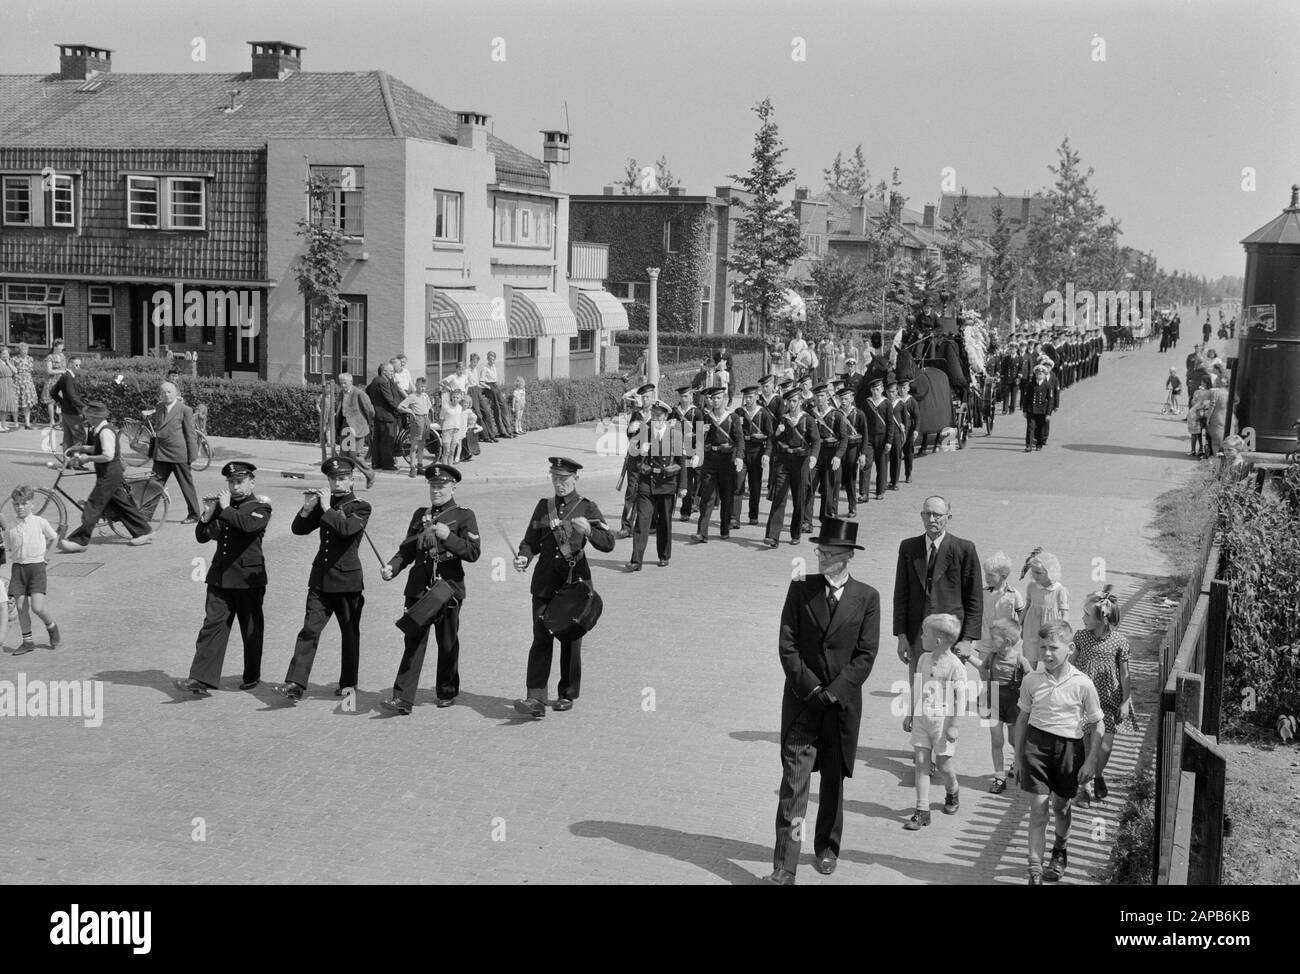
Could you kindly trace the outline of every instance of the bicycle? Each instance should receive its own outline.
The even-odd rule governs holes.
[[[407,463],[409,468],[411,462],[410,423],[408,419],[400,427],[394,442],[394,456],[399,457]],[[429,462],[438,462],[442,449],[442,442],[439,428],[431,421],[426,432],[425,443],[426,456],[430,458]]]
[[[142,466],[151,459],[149,455],[151,444],[156,434],[151,418],[156,414],[155,408],[141,411],[142,420],[125,420],[122,424],[120,431],[121,440],[130,448],[130,452],[123,450],[121,458],[124,464],[135,467]],[[203,432],[196,428],[197,454],[190,464],[191,469],[199,473],[209,468],[212,461],[212,449]]]
[[[84,503],[68,493],[61,483],[64,477],[93,475],[95,471],[82,468],[74,459],[75,454],[65,451],[63,464],[48,460],[46,467],[59,471],[51,488],[34,487],[35,495],[32,500],[32,512],[50,522],[60,539],[66,538],[69,526],[69,503],[78,511],[84,511]],[[156,533],[162,530],[170,504],[169,492],[150,477],[127,478],[128,490],[150,524],[151,530]],[[96,526],[101,535],[114,534],[123,539],[131,539],[129,531],[110,515],[105,515]],[[0,519],[10,524],[16,516],[11,497],[6,496],[0,504]]]
[[[1171,413],[1175,416],[1180,415],[1180,406],[1173,392],[1169,391],[1162,406],[1162,414],[1167,414]]]

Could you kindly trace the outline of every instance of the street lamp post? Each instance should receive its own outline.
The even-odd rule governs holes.
[[[660,269],[656,267],[647,268],[650,285],[648,342],[647,353],[647,382],[653,384],[658,388],[659,374],[657,319],[657,283]]]

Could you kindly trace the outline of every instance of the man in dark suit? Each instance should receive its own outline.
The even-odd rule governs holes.
[[[926,616],[938,613],[952,613],[961,623],[961,634],[953,650],[963,659],[969,656],[971,644],[980,638],[982,619],[982,569],[973,543],[946,533],[951,510],[945,498],[935,495],[925,498],[921,511],[925,534],[904,539],[899,548],[893,597],[893,629],[898,638],[898,656],[908,667],[908,686],[913,686],[916,664],[923,652],[920,636],[921,624]],[[911,716],[904,720],[904,732],[911,732]]]
[[[162,399],[156,404],[152,418],[155,432],[152,453],[153,464],[152,477],[163,488],[170,477],[175,476],[187,506],[187,516],[182,523],[191,524],[199,521],[199,505],[190,464],[198,453],[193,412],[180,398],[178,390],[173,383],[164,381],[161,385]]]
[[[319,547],[310,571],[304,621],[284,683],[274,688],[291,702],[301,701],[307,685],[322,631],[332,615],[337,617],[342,640],[342,670],[335,696],[345,696],[356,690],[359,666],[360,623],[364,602],[364,580],[358,549],[371,513],[371,504],[356,498],[353,492],[354,465],[347,458],[335,457],[322,464],[321,469],[328,479],[330,494],[329,509],[325,508],[323,490],[307,491],[304,503],[291,524],[292,534],[303,536],[320,529]]]
[[[742,423],[744,468],[737,495],[737,510],[740,497],[747,496],[749,524],[758,525],[760,495],[762,491],[763,474],[768,464],[768,445],[775,426],[772,413],[758,401],[758,387],[747,387],[741,390],[743,404],[735,412]],[[739,525],[733,519],[733,527]]]
[[[267,577],[261,542],[272,517],[269,500],[254,495],[256,467],[250,463],[234,460],[221,468],[228,485],[215,498],[210,499],[194,530],[198,542],[218,542],[206,578],[207,590],[205,620],[198,636],[189,678],[175,683],[179,689],[207,698],[219,685],[224,658],[233,622],[238,617],[244,648],[244,664],[240,690],[250,690],[259,686],[264,627],[263,606]]]
[[[590,581],[591,573],[584,550],[588,540],[597,551],[611,552],[616,542],[595,502],[577,494],[577,475],[582,465],[565,457],[550,457],[549,462],[554,496],[541,499],[534,509],[513,565],[523,573],[535,557],[539,560],[530,587],[532,598],[533,640],[529,652],[526,679],[527,696],[514,702],[515,711],[538,720],[545,715],[545,702],[553,656],[555,639],[542,622],[548,605],[568,579]],[[582,638],[561,642],[560,677],[554,711],[570,711],[580,691]]]
[[[793,512],[790,525],[791,545],[799,543],[805,521],[805,506],[812,504],[806,493],[806,476],[812,454],[818,446],[817,424],[802,408],[799,390],[792,388],[784,395],[785,413],[774,427],[769,454],[771,506],[764,541],[768,548],[777,548],[783,526],[787,497],[793,494]]]
[[[409,610],[441,579],[452,589],[452,598],[430,622],[419,629],[404,630],[404,651],[394,683],[392,698],[379,704],[384,710],[400,715],[409,715],[414,704],[431,630],[435,631],[437,650],[436,695],[439,709],[452,706],[459,691],[459,611],[466,597],[464,564],[479,560],[481,543],[474,511],[457,505],[453,495],[462,475],[454,466],[432,463],[424,473],[429,486],[430,505],[416,509],[397,553],[382,569],[383,580],[390,581],[408,565],[413,565],[404,590],[405,608]]]
[[[845,419],[846,447],[841,474],[841,485],[846,490],[848,502],[847,516],[851,519],[856,517],[859,475],[866,461],[864,450],[871,449],[867,439],[867,420],[865,414],[854,405],[854,389],[847,384],[837,392],[840,409]]]
[[[69,360],[65,369],[50,390],[50,398],[60,409],[64,449],[78,445],[84,441],[84,427],[82,417],[84,403],[77,375],[81,369],[81,358],[74,357]]]
[[[636,471],[632,476],[636,478],[635,491],[636,514],[634,520],[632,557],[627,564],[628,571],[640,571],[651,528],[655,529],[658,563],[659,567],[667,567],[671,557],[672,538],[671,529],[673,509],[677,499],[685,497],[687,488],[687,472],[681,424],[669,420],[670,409],[663,400],[656,399],[649,407],[650,421],[642,427],[632,447],[640,459]]]
[[[399,406],[403,398],[393,378],[394,373],[391,362],[385,362],[380,366],[378,375],[369,385],[366,390],[374,411],[374,421],[373,464],[376,469],[395,470],[394,445],[398,427]]]
[[[1025,441],[1025,453],[1034,450],[1041,450],[1047,441],[1050,428],[1050,416],[1059,405],[1059,388],[1046,363],[1035,367],[1033,380],[1027,388],[1022,403],[1027,422]]]
[[[782,698],[781,729],[782,778],[779,791],[771,884],[794,885],[813,770],[820,772],[819,803],[814,834],[815,869],[827,876],[836,869],[843,824],[843,779],[853,774],[862,710],[862,686],[871,671],[879,646],[880,610],[877,590],[849,576],[849,561],[862,546],[856,543],[858,524],[835,518],[826,518],[815,541],[820,573],[790,582],[781,618],[778,652],[786,677]]]
[[[726,411],[726,387],[714,386],[703,391],[707,409],[699,415],[703,435],[700,446],[703,452],[698,491],[700,505],[696,533],[691,537],[695,544],[707,543],[709,524],[715,503],[719,504],[720,537],[725,540],[730,537],[737,478],[744,468],[744,427],[738,415]]]

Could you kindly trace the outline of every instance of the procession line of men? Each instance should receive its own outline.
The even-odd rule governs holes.
[[[1047,445],[1050,429],[1050,416],[1059,408],[1061,390],[1098,373],[1101,356],[1107,346],[1101,328],[1083,332],[1052,331],[1035,338],[1019,333],[1011,335],[1005,348],[993,356],[988,365],[988,374],[997,377],[999,402],[1004,415],[1015,412],[1018,400],[1026,419],[1025,452],[1038,451]]]
[[[380,569],[385,582],[411,567],[404,593],[404,646],[390,698],[380,704],[389,714],[411,714],[431,633],[437,645],[436,694],[439,708],[452,705],[459,692],[459,623],[466,592],[464,565],[480,559],[481,541],[474,512],[455,503],[455,488],[463,477],[454,466],[439,463],[428,466],[429,504],[416,509],[396,553]],[[206,501],[194,532],[199,543],[215,542],[216,549],[206,576],[206,609],[188,679],[174,681],[181,691],[206,698],[218,685],[233,623],[238,619],[245,648],[240,690],[252,690],[260,686],[264,625],[263,605],[268,578],[262,544],[272,513],[268,497],[255,495],[255,464],[233,460],[221,470],[228,487]],[[293,705],[304,698],[322,632],[332,617],[337,619],[342,638],[341,669],[334,695],[344,698],[356,693],[360,656],[360,625],[365,604],[364,573],[359,552],[363,538],[374,548],[366,531],[373,509],[354,493],[355,463],[346,457],[334,457],[321,465],[329,490],[308,489],[291,525],[294,535],[318,534],[318,548],[308,577],[305,616],[284,681],[273,689]],[[591,579],[584,551],[587,542],[600,551],[612,551],[615,541],[594,501],[577,494],[579,464],[563,456],[549,458],[554,495],[538,502],[513,564],[522,573],[538,558],[532,582],[533,637],[526,668],[526,696],[515,703],[515,710],[536,720],[545,714],[555,640],[542,621],[550,602],[568,581]],[[557,712],[571,709],[581,687],[581,639],[562,640]]]
[[[841,495],[845,495],[849,519],[871,499],[871,472],[875,471],[874,499],[881,500],[887,490],[898,490],[900,474],[910,484],[919,411],[907,382],[898,382],[891,374],[868,377],[854,371],[856,360],[848,359],[849,370],[834,382],[813,386],[812,379],[776,381],[776,375],[764,375],[757,385],[742,389],[740,405],[729,411],[727,390],[720,386],[698,391],[703,403],[695,405],[696,390],[687,385],[677,389],[679,403],[671,408],[648,382],[633,392],[623,473],[626,480],[620,538],[633,538],[633,551],[626,570],[641,571],[651,531],[655,533],[658,564],[666,568],[672,555],[671,523],[676,502],[681,501],[681,521],[697,520],[692,543],[708,544],[713,511],[718,509],[719,537],[727,540],[746,514],[750,526],[758,526],[764,476],[771,505],[763,541],[770,549],[779,546],[788,502],[792,508],[789,530],[791,545],[812,533],[813,507],[819,497],[818,517],[839,517]],[[864,410],[855,406],[855,391],[863,381],[872,389]]]

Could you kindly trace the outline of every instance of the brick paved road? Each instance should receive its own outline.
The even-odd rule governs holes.
[[[6,784],[0,858],[6,882],[457,882],[748,883],[768,871],[778,770],[776,739],[782,678],[775,651],[775,625],[795,555],[813,556],[809,545],[770,552],[757,545],[757,528],[703,548],[678,547],[671,568],[622,574],[629,543],[593,560],[607,611],[586,652],[584,695],[574,710],[536,723],[516,721],[508,703],[521,693],[528,628],[527,579],[492,563],[509,557],[498,523],[514,543],[546,479],[539,468],[536,485],[478,485],[461,497],[479,512],[485,546],[463,615],[462,705],[439,712],[426,689],[413,718],[383,718],[375,707],[399,659],[400,587],[380,582],[369,555],[359,707],[345,713],[330,692],[338,667],[337,633],[328,630],[305,703],[282,709],[269,689],[238,693],[238,648],[227,661],[225,690],[206,700],[179,700],[169,683],[187,672],[204,600],[190,561],[204,553],[176,523],[149,549],[100,542],[82,556],[53,555],[52,581],[67,647],[0,659],[0,678],[104,680],[106,716],[98,729],[72,719],[6,717],[0,771]],[[977,435],[965,451],[919,459],[914,484],[866,508],[855,574],[880,589],[887,617],[897,543],[917,530],[924,494],[942,490],[953,503],[952,532],[975,540],[982,557],[1001,547],[1017,562],[1037,543],[1060,555],[1076,619],[1095,557],[1134,605],[1167,568],[1144,536],[1152,499],[1186,470],[1182,425],[1159,415],[1166,359],[1149,346],[1141,352],[1106,356],[1099,376],[1067,391],[1044,453],[1021,452],[1022,420],[999,417],[994,436]],[[913,803],[908,741],[890,711],[890,685],[905,674],[888,635],[870,681],[857,770],[847,787],[844,865],[829,881],[801,868],[804,883],[1022,882],[1024,800],[987,795],[988,736],[970,720],[959,747],[963,810],[917,835],[900,828]],[[281,678],[301,619],[305,575],[315,544],[287,531],[301,483],[265,483],[276,510],[267,546],[270,571],[266,676]],[[423,491],[403,478],[373,490],[375,540],[387,556]],[[48,479],[32,459],[0,457],[0,484]],[[617,517],[612,471],[584,479],[585,490]],[[1073,879],[1104,859],[1104,846],[1080,840],[1074,845]],[[1133,761],[1136,739],[1120,738],[1116,770]],[[1113,822],[1115,798],[1098,817]]]

